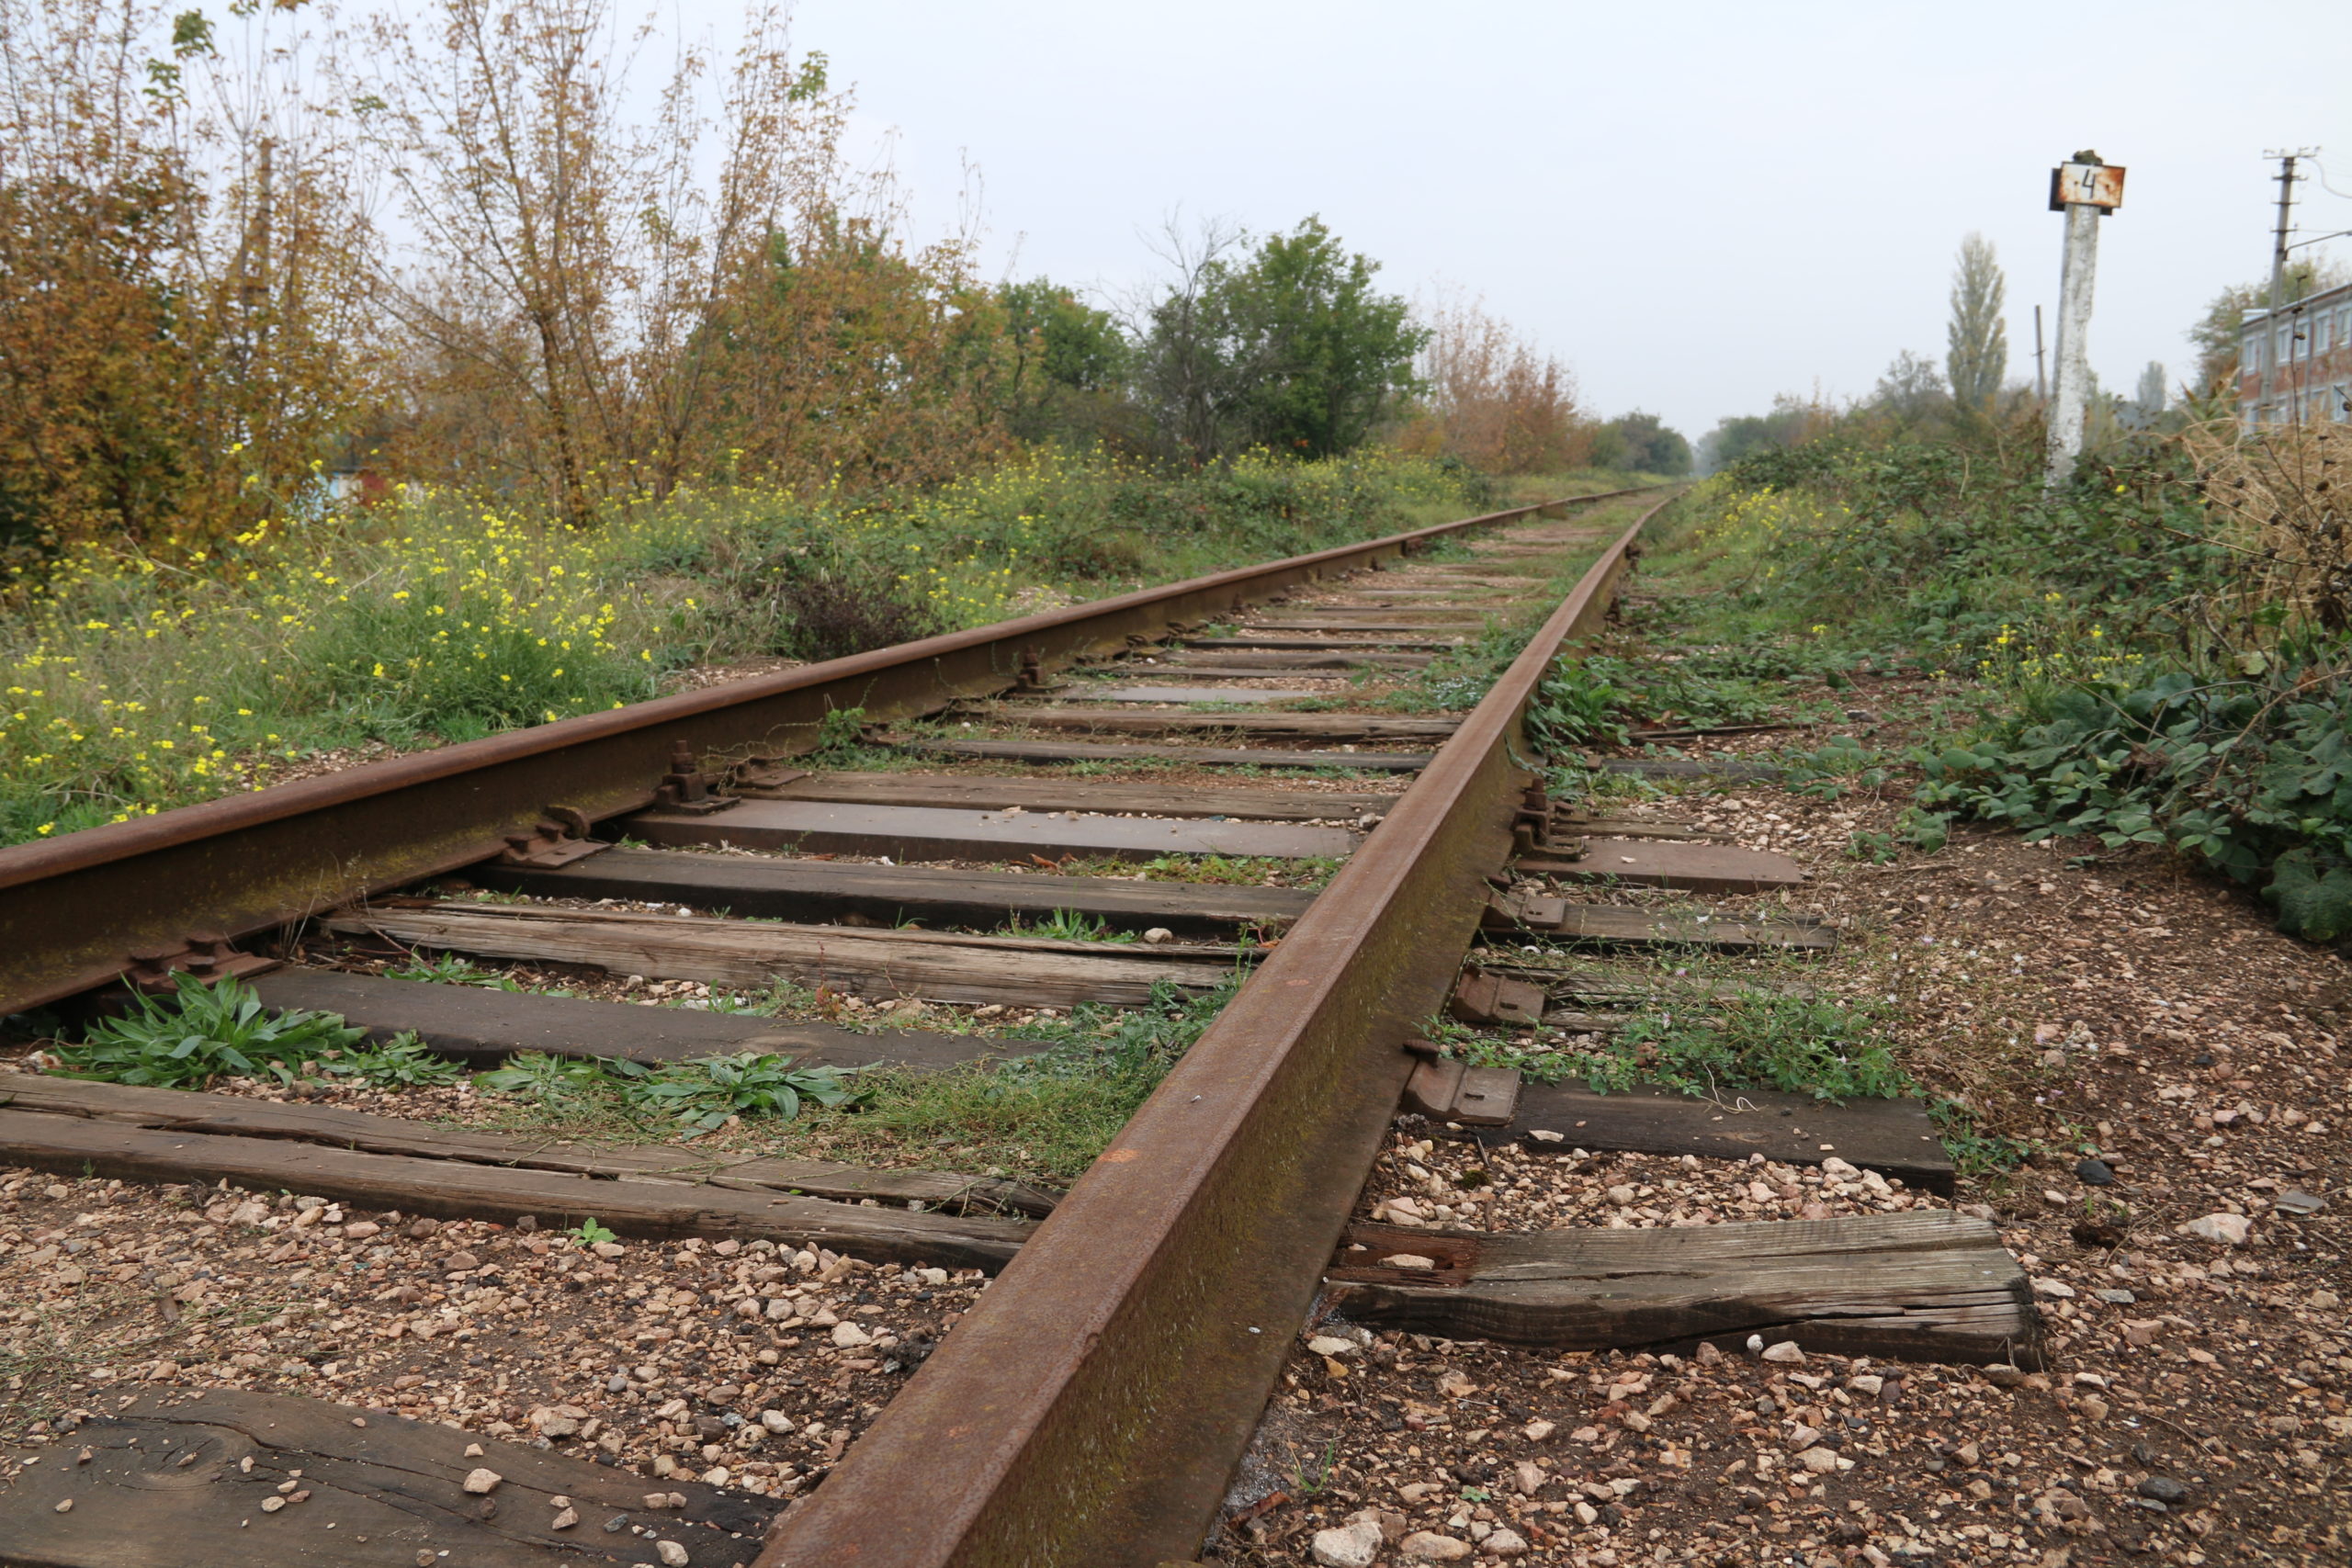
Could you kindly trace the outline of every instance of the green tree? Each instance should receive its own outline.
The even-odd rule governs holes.
[[[1765,415],[1724,417],[1701,442],[1699,455],[1705,472],[1717,472],[1759,452],[1792,448],[1822,433],[1827,422],[1822,410],[1785,394],[1776,399],[1773,412]]]
[[[1905,434],[1947,423],[1953,399],[1934,362],[1907,349],[1899,352],[1883,373],[1861,410],[1875,424]]]
[[[1972,232],[1961,243],[1951,288],[1946,369],[1952,400],[1963,419],[1989,413],[1997,400],[2006,372],[2007,351],[2005,309],[2006,281],[1993,245],[1979,233]]]
[[[1243,313],[1263,333],[1271,349],[1271,371],[1247,400],[1250,434],[1261,443],[1317,459],[1361,446],[1397,397],[1420,390],[1412,365],[1429,333],[1410,322],[1408,303],[1401,297],[1378,293],[1372,283],[1379,265],[1361,254],[1348,253],[1318,219],[1310,216],[1290,234],[1269,237],[1236,282],[1244,298]]]
[[[1165,448],[1202,465],[1212,461],[1243,444],[1243,409],[1258,385],[1272,369],[1272,346],[1238,284],[1233,254],[1247,238],[1241,231],[1212,221],[1187,234],[1171,221],[1158,253],[1174,275],[1139,311],[1134,382]]]
[[[1693,466],[1690,443],[1679,433],[1665,425],[1659,416],[1636,410],[1610,423],[1596,435],[1593,459],[1598,466],[1621,468],[1639,472],[1676,477],[1689,473]]]
[[[1428,334],[1410,322],[1406,300],[1373,288],[1377,264],[1346,250],[1317,219],[1308,218],[1290,234],[1269,237],[1244,263],[1234,258],[1246,235],[1212,226],[1193,238],[1173,234],[1165,255],[1178,274],[1146,310],[1136,379],[1167,444],[1202,463],[1258,444],[1315,458],[1343,452],[1362,444],[1396,399],[1419,390],[1412,363]]]
[[[997,300],[1003,312],[1009,360],[1005,375],[1004,409],[1007,428],[1021,440],[1090,439],[1106,434],[1125,405],[1124,395],[1133,352],[1111,313],[1084,304],[1075,290],[1042,276],[1000,288]]]

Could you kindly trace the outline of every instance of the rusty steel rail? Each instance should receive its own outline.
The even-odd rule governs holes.
[[[1487,899],[1486,875],[1504,864],[1524,783],[1523,713],[1557,651],[1601,625],[1640,530],[1661,501],[1612,545],[1282,942],[808,1503],[780,1521],[757,1568],[1143,1566],[1193,1558],[1208,1529],[1396,1108],[1412,1062],[1402,1044],[1443,1001]]]
[[[1048,665],[1112,651],[1330,574],[1378,564],[1451,534],[1635,492],[1621,491],[1534,503],[744,681],[730,682],[0,850],[0,1015],[103,986],[142,954],[174,953],[197,936],[241,937],[283,926],[371,894],[489,859],[551,815],[593,822],[649,806],[679,743],[700,757],[807,751],[828,712],[858,707],[876,719],[911,716],[1013,684],[1025,653]]]

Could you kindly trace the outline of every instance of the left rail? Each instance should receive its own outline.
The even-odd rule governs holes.
[[[145,953],[175,953],[196,939],[233,939],[295,922],[370,894],[484,861],[547,819],[594,822],[650,805],[677,746],[701,757],[808,750],[827,713],[854,707],[877,719],[910,716],[1012,685],[1026,656],[1048,665],[1112,651],[1331,574],[1374,566],[1453,534],[1630,493],[1624,491],[1534,503],[669,697],[308,779],[0,851],[0,1014],[23,1010],[108,983]]]

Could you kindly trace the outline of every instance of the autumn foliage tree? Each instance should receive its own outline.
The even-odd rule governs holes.
[[[776,477],[836,478],[854,490],[940,480],[965,470],[1006,442],[1000,420],[1000,385],[1011,371],[1001,306],[970,274],[962,248],[950,243],[909,253],[875,220],[820,212],[804,216],[797,231],[775,232],[761,263],[738,278],[711,330],[711,363],[718,376],[713,428],[729,447],[703,454],[706,464]]]
[[[824,56],[788,49],[782,11],[758,0],[729,44],[683,37],[620,0],[420,0],[420,11],[367,10],[348,24],[297,0],[221,0],[219,15],[143,0],[0,0],[0,546],[33,559],[90,539],[192,557],[270,522],[318,516],[350,469],[523,501],[571,527],[706,481],[871,491],[953,479],[1021,440],[1116,444],[1200,463],[1258,446],[1312,458],[1356,447],[1424,389],[1415,359],[1429,333],[1376,280],[1377,265],[1310,217],[1285,234],[1208,233],[1127,325],[1046,280],[995,286],[978,275],[970,232],[916,242],[902,192],[887,171],[854,168],[842,152],[852,100],[830,83]],[[1573,457],[1574,399],[1563,369],[1465,316],[1442,320],[1430,355],[1431,443],[1487,468],[1555,466]]]
[[[986,398],[999,367],[1001,323],[959,239],[911,247],[888,176],[853,175],[839,150],[849,100],[829,85],[823,55],[791,56],[778,10],[753,11],[730,61],[691,42],[681,49],[642,123],[628,111],[637,52],[652,35],[629,31],[606,0],[441,0],[435,29],[379,22],[369,75],[354,84],[355,101],[415,238],[379,268],[409,377],[401,423],[406,462],[461,483],[522,485],[548,495],[567,521],[584,525],[606,502],[652,496],[709,473],[805,482],[842,473],[885,484],[959,472],[1001,438]]]
[[[1450,455],[1491,472],[1516,473],[1556,470],[1588,459],[1590,435],[1579,409],[1572,378],[1559,359],[1540,353],[1478,302],[1448,297],[1423,313],[1428,334],[1418,366],[1429,391],[1425,401],[1401,424],[1396,439],[1405,449],[1427,455]]]
[[[79,541],[118,537],[202,548],[280,513],[309,482],[326,441],[347,419],[363,376],[349,344],[360,301],[356,264],[363,229],[340,194],[348,174],[334,139],[312,136],[277,75],[301,49],[286,9],[241,18],[262,45],[226,62],[204,17],[103,0],[0,0],[0,547],[23,559]]]

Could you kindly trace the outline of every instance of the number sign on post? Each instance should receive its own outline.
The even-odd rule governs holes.
[[[2068,162],[2052,171],[2050,210],[2062,211],[2070,204],[2094,207],[2105,213],[2120,208],[2125,170],[2122,166]]]

